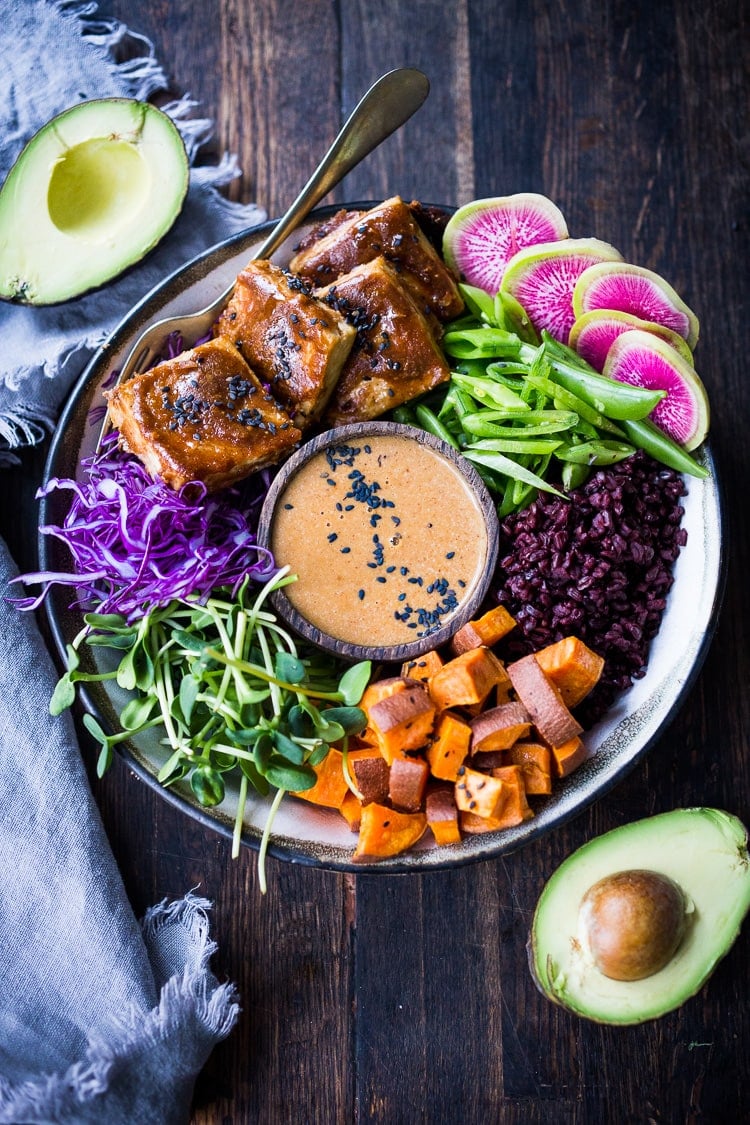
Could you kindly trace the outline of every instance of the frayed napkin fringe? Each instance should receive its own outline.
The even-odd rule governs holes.
[[[168,76],[155,57],[153,44],[147,37],[134,32],[118,19],[98,16],[98,3],[91,0],[53,0],[52,7],[65,18],[75,21],[82,37],[91,47],[100,52],[110,70],[124,86],[124,95],[146,101],[154,92],[168,89]],[[180,131],[191,166],[190,184],[209,188],[217,212],[228,220],[233,229],[249,228],[264,221],[267,213],[254,203],[243,204],[228,199],[217,190],[241,176],[236,153],[223,152],[217,164],[193,165],[200,149],[213,136],[213,122],[207,118],[192,116],[199,104],[187,94],[162,106]],[[102,334],[101,326],[92,326],[91,333],[82,332],[75,344],[56,356],[49,357],[40,367],[16,366],[5,369],[0,376],[0,384],[15,392],[36,371],[46,379],[59,379],[67,385],[77,376],[97,349],[107,342],[107,333]],[[33,408],[27,403],[15,404],[0,411],[0,468],[19,464],[13,450],[40,443],[56,423],[56,412],[38,404]],[[125,61],[118,61],[117,55],[125,50],[138,56]]]
[[[17,448],[22,445],[34,445],[43,439],[45,428],[51,428],[53,424],[53,419],[50,414],[46,413],[37,405],[19,403],[15,408],[0,415],[0,440],[6,443],[9,448]]]
[[[183,899],[170,903],[165,900],[148,910],[141,925],[147,946],[157,940],[164,926],[183,926],[195,951],[194,957],[181,973],[171,977],[162,988],[158,1005],[145,1015],[135,1008],[122,1017],[111,1019],[107,1039],[101,1033],[90,1036],[85,1057],[69,1067],[64,1074],[46,1076],[38,1081],[12,1086],[0,1076],[0,1124],[64,1121],[80,1107],[105,1093],[116,1071],[134,1055],[146,1052],[178,1035],[191,1020],[205,1031],[206,1055],[213,1043],[227,1037],[236,1023],[240,1010],[237,991],[232,983],[216,984],[207,965],[217,946],[209,937],[208,901],[189,893]]]
[[[97,15],[98,3],[79,0],[55,0],[53,5],[63,16],[76,20],[79,24],[83,38],[103,52],[113,72],[124,85],[124,95],[145,101],[155,91],[166,88],[168,84],[166,73],[155,57],[153,44],[148,38],[133,31],[116,18],[105,18]],[[124,48],[140,50],[137,57],[123,61],[117,61],[116,52]]]

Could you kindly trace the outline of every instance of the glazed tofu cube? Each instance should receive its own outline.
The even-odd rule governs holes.
[[[463,309],[463,302],[454,277],[417,223],[408,205],[400,197],[395,196],[363,214],[356,214],[346,222],[340,223],[322,238],[298,252],[290,261],[290,269],[303,277],[314,287],[326,286],[361,265],[383,256],[409,289],[421,311],[430,310],[441,322],[456,317]]]
[[[201,480],[211,491],[248,476],[251,472],[280,460],[299,441],[301,434],[284,411],[265,390],[236,348],[223,339],[215,339],[189,350],[119,385],[108,394],[109,413],[113,426],[119,430],[121,444],[141,460],[149,472],[177,490],[190,481]]]
[[[332,285],[315,291],[323,300],[340,311],[357,329],[357,339],[330,400],[325,418],[331,426],[376,418],[384,413],[448,380],[451,371],[436,342],[428,321],[399,277],[383,257],[378,257],[341,278]]]
[[[355,340],[356,332],[337,311],[312,297],[301,281],[268,261],[250,262],[239,274],[233,296],[218,321],[216,332],[237,347],[252,368],[290,414],[294,423],[302,429],[321,416]]]

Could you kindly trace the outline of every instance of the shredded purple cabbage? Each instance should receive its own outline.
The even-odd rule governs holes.
[[[71,573],[45,571],[23,575],[16,579],[28,585],[43,583],[40,595],[15,601],[20,609],[37,609],[55,584],[75,587],[77,604],[105,613],[118,613],[130,620],[179,597],[204,602],[218,586],[236,590],[246,577],[263,582],[276,568],[271,552],[255,543],[254,524],[269,478],[260,473],[254,487],[241,495],[234,489],[210,496],[202,482],[192,482],[176,492],[159,479],[153,480],[139,461],[117,449],[115,433],[108,436],[100,454],[82,460],[83,481],[53,477],[38,494],[38,498],[59,489],[72,491],[72,503],[62,526],[50,525],[39,530],[64,542],[72,554]]]

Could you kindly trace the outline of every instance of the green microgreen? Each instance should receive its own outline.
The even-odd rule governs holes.
[[[349,735],[361,732],[367,720],[358,705],[371,675],[370,662],[349,666],[293,638],[265,604],[270,595],[293,579],[283,569],[259,589],[246,581],[233,597],[227,589],[217,589],[204,604],[181,599],[149,611],[133,625],[115,614],[86,614],[85,626],[68,649],[67,668],[53,694],[49,709],[55,715],[73,704],[76,682],[113,679],[130,694],[119,716],[120,729],[110,734],[91,714],[84,717],[84,725],[100,747],[96,771],[101,777],[111,763],[115,744],[155,728],[166,756],[157,777],[167,787],[184,781],[201,807],[215,807],[226,798],[226,776],[233,775],[237,783],[238,801],[231,854],[238,856],[245,809],[251,787],[263,798],[275,788],[258,855],[261,890],[266,888],[264,867],[273,819],[285,792],[303,792],[316,784],[315,766],[321,764],[333,743],[345,745]],[[86,673],[80,668],[79,650],[82,644],[122,650],[118,665],[107,673]]]

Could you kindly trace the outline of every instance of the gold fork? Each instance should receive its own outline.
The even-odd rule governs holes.
[[[423,103],[429,92],[429,81],[421,71],[411,68],[400,68],[384,74],[370,88],[351,113],[331,146],[297,197],[266,238],[253,252],[252,259],[267,259],[323,197],[336,186],[351,169],[410,118]],[[172,332],[179,332],[185,340],[197,340],[208,331],[233,294],[233,283],[210,304],[197,312],[160,319],[145,329],[131,349],[116,380],[115,386],[149,368],[163,353],[166,339]],[[97,444],[97,453],[111,427],[107,414]]]

